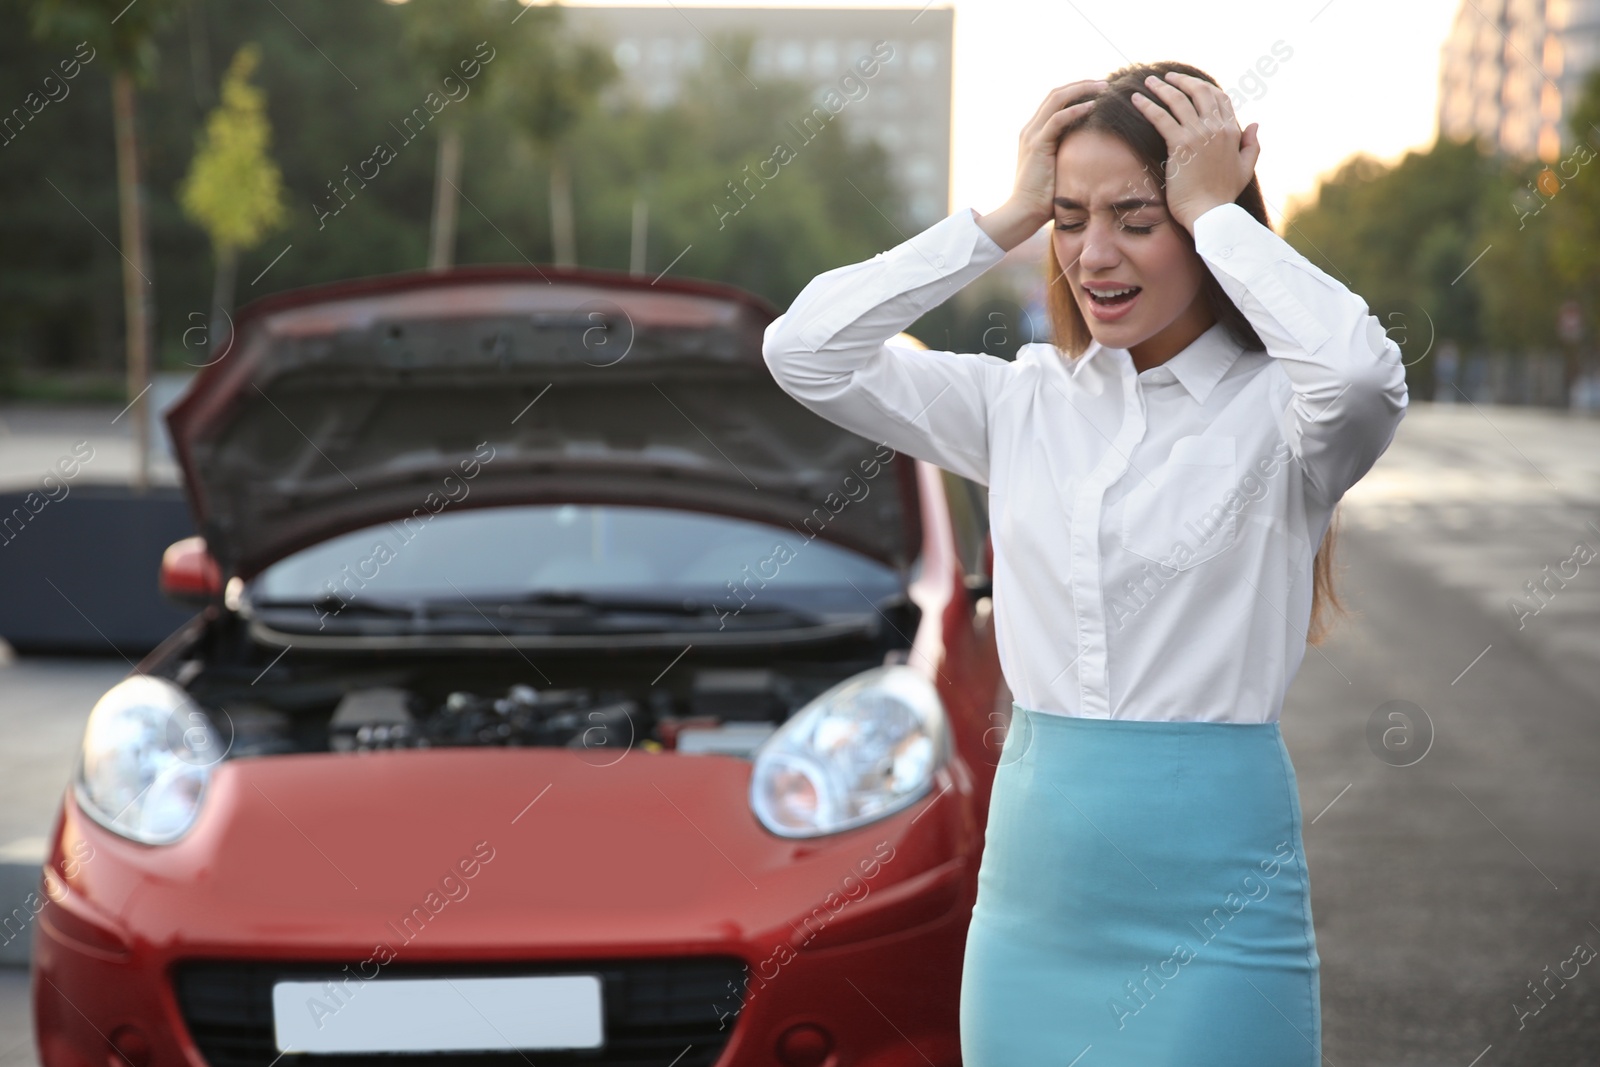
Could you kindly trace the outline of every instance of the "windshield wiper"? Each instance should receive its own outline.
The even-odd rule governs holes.
[[[824,620],[815,614],[778,603],[721,604],[700,598],[635,595],[606,596],[572,591],[540,591],[512,597],[496,596],[480,600],[451,598],[390,601],[358,597],[345,601],[329,595],[307,600],[283,599],[251,602],[254,610],[291,610],[312,614],[321,619],[395,620],[424,626],[447,619],[486,620],[490,627],[542,624],[576,623],[602,632],[621,617],[644,615],[659,618],[661,627],[698,629],[696,622],[722,629],[731,623],[756,627],[820,625]]]
[[[763,625],[812,626],[824,621],[815,614],[778,603],[758,604],[720,604],[712,600],[691,596],[667,597],[632,594],[604,595],[560,590],[535,592],[509,600],[502,599],[495,609],[499,617],[513,620],[592,619],[602,626],[608,617],[642,615],[682,619],[686,625],[695,620],[716,621],[720,630],[729,620],[748,616],[747,622]]]
[[[359,597],[346,600],[327,595],[304,599],[249,600],[249,606],[254,610],[289,610],[308,611],[323,615],[334,616],[343,614],[411,619],[418,617],[425,608],[420,602],[405,602],[385,601]]]
[[[732,613],[740,609],[731,605],[719,606],[716,602],[692,596],[666,597],[630,594],[602,595],[566,590],[543,590],[508,599],[500,598],[499,605],[510,609],[514,614],[518,607],[572,607],[594,612],[631,612],[688,616],[692,617]],[[746,606],[743,612],[773,614],[782,613],[799,614],[796,610],[780,604]]]

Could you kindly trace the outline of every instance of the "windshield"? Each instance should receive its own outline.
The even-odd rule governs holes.
[[[290,556],[265,569],[250,585],[250,599],[258,605],[319,602],[332,598],[350,605],[410,604],[467,599],[497,604],[568,595],[596,601],[649,599],[752,612],[783,609],[858,612],[904,589],[895,570],[866,556],[786,528],[700,512],[655,507],[563,504],[484,508],[436,515],[423,525],[381,524],[343,535]]]

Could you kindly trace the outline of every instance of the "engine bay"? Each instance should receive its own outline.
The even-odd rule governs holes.
[[[804,702],[795,684],[786,677],[764,669],[697,670],[685,703],[667,689],[654,688],[643,694],[585,687],[557,688],[515,683],[500,694],[455,690],[441,701],[422,693],[390,688],[351,691],[340,703],[329,723],[330,748],[336,752],[429,747],[534,746],[613,750],[631,747],[747,755]]]
[[[451,747],[562,747],[600,754],[628,749],[748,757],[788,718],[837,682],[886,662],[905,662],[905,649],[857,645],[830,655],[783,660],[724,657],[701,665],[644,663],[632,656],[531,663],[518,658],[424,659],[408,664],[305,656],[300,664],[234,668],[193,659],[177,666],[175,679],[208,715],[230,758],[310,752],[360,753]]]
[[[749,757],[779,726],[828,689],[873,667],[906,662],[921,612],[909,598],[897,598],[878,609],[883,625],[798,644],[777,640],[761,645],[726,647],[689,643],[679,651],[590,646],[559,651],[485,647],[394,650],[379,647],[336,650],[262,644],[239,618],[228,614],[195,630],[146,669],[182,688],[209,719],[228,759],[318,752],[359,754],[385,751],[472,747],[558,747],[602,754],[626,749]]]

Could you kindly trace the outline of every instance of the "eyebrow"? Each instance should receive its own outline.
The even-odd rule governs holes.
[[[1128,198],[1111,203],[1111,207],[1119,211],[1131,211],[1146,207],[1160,207],[1164,205],[1158,200],[1139,198]],[[1055,206],[1069,210],[1087,210],[1085,205],[1075,200],[1065,197],[1055,197],[1054,202]]]

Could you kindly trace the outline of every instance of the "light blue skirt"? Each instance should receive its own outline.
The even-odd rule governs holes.
[[[1295,774],[1278,725],[1088,719],[1036,712],[1015,705],[994,783],[976,901],[966,947],[959,1011],[963,1067],[1316,1067],[1321,1057],[1320,962],[1315,945]]]

